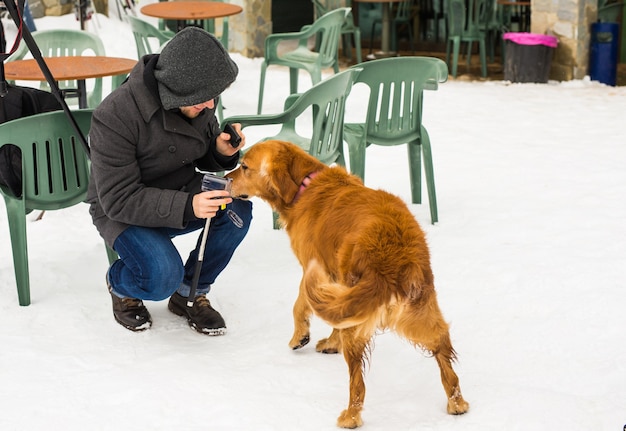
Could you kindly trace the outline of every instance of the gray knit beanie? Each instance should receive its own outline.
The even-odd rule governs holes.
[[[238,67],[220,42],[211,34],[197,27],[187,27],[175,35],[166,45],[161,52],[155,68],[154,75],[157,81],[161,101],[164,109],[170,109],[201,104],[217,97],[231,84],[235,81],[238,73]]]

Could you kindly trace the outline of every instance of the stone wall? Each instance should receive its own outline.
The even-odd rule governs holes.
[[[229,17],[229,49],[250,58],[259,57],[263,57],[264,53],[264,42],[267,36],[272,33],[271,10],[271,1],[265,0],[231,0],[228,2],[242,6],[243,12],[237,15]]]
[[[59,16],[71,13],[73,13],[73,4],[72,0],[28,0],[29,6],[33,18],[40,18],[44,16]]]
[[[597,20],[597,0],[532,0],[531,11],[531,32],[535,33],[555,35],[558,39],[559,43],[552,61],[550,78],[555,80],[564,81],[574,79],[580,79],[587,75],[589,57],[590,35],[591,24]]]

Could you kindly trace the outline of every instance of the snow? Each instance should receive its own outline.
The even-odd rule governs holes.
[[[509,431],[521,430],[618,431],[626,424],[626,179],[626,87],[611,87],[586,80],[544,84],[450,81],[425,94],[424,121],[432,141],[440,222],[432,226],[427,203],[409,206],[428,236],[440,307],[451,326],[451,338],[460,358],[455,366],[470,412],[459,417],[445,414],[446,400],[435,361],[391,333],[377,334],[367,372],[363,430],[422,430]],[[287,347],[292,331],[291,311],[301,273],[284,231],[271,229],[271,211],[265,203],[255,200],[254,221],[248,236],[212,289],[210,300],[226,319],[229,333],[222,337],[206,337],[190,329],[185,320],[168,312],[166,302],[146,302],[155,324],[144,333],[130,333],[114,321],[104,279],[108,259],[84,204],[49,213],[35,223],[36,212],[27,217],[32,305],[18,306],[4,201],[0,213],[0,430],[279,430],[332,430],[348,399],[348,373],[342,356],[315,353],[315,341],[328,335],[331,329],[317,318],[312,321],[312,343],[298,352]],[[366,185],[390,191],[411,202],[405,147],[369,147],[367,155]],[[234,54],[241,76],[223,96],[227,115],[255,113],[260,61]],[[100,15],[88,25],[104,39],[108,55],[135,57],[134,43],[126,23]],[[279,111],[288,92],[288,71],[277,67],[268,69],[265,112]],[[70,15],[37,19],[38,28],[79,27]],[[347,116],[356,117],[365,102],[356,90],[350,99]],[[197,239],[190,234],[176,241],[184,257]],[[270,132],[248,130],[248,145]],[[301,90],[311,85],[303,74]]]

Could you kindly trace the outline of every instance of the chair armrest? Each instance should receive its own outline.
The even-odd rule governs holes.
[[[295,94],[291,94],[285,99],[284,106],[284,111],[288,111],[288,110],[295,102],[301,95],[301,93],[293,93]]]
[[[227,118],[223,120],[221,125],[222,129],[226,123],[240,123],[242,128],[242,129],[249,126],[256,126],[269,125],[282,124],[286,121],[285,118],[289,118],[283,113],[278,114],[272,114],[250,115],[242,115],[232,116]]]
[[[296,32],[278,33],[268,35],[265,40],[265,57],[276,58],[277,56],[277,47],[281,42],[291,40],[299,40],[300,44],[301,45],[306,42],[309,38],[321,30],[316,26],[307,24],[303,26],[300,31]]]
[[[432,63],[434,64],[435,70],[432,76],[424,82],[423,89],[426,90],[438,90],[438,84],[446,82],[448,78],[448,68],[446,63],[440,60],[436,59],[431,59]]]

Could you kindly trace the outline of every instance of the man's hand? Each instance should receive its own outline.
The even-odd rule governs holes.
[[[241,150],[245,145],[246,140],[245,136],[242,132],[240,123],[233,123],[232,126],[234,128],[241,138],[241,141],[239,145],[235,147],[232,146],[230,142],[230,134],[222,132],[217,136],[216,141],[216,148],[219,153],[225,156],[230,156],[234,155],[237,151]]]
[[[209,191],[201,192],[193,196],[192,201],[192,205],[195,216],[200,219],[209,219],[214,217],[222,206],[224,206],[232,202],[232,198],[230,196],[228,191],[224,190],[213,190]]]

